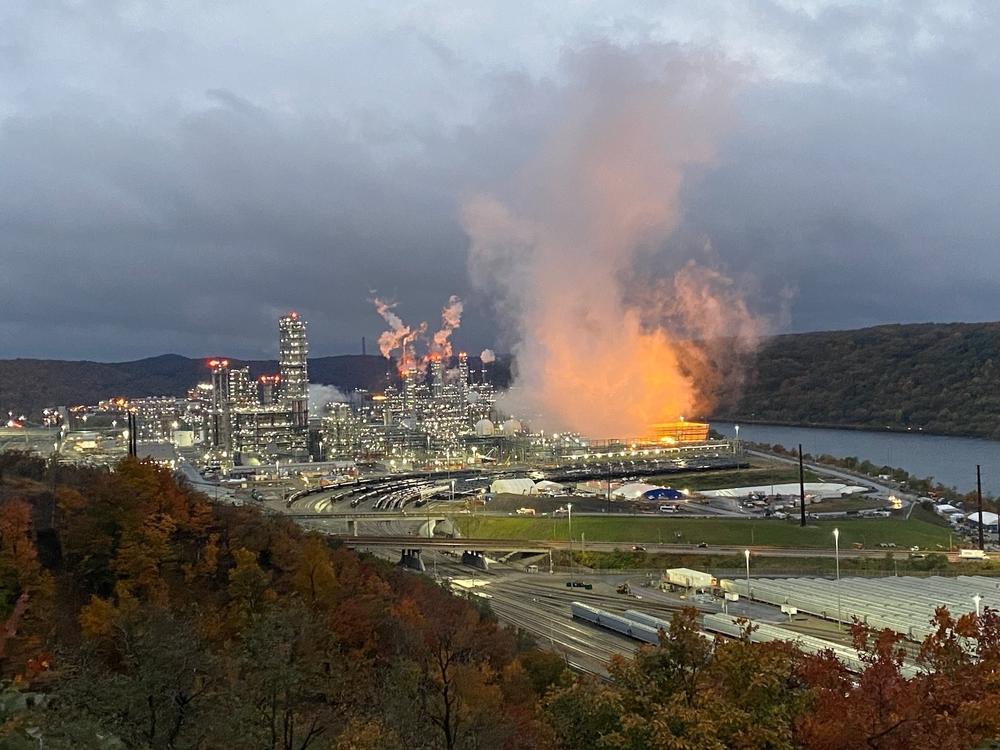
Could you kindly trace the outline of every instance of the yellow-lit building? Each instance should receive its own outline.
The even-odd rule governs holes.
[[[659,423],[653,425],[653,437],[659,442],[669,444],[704,442],[708,439],[709,423],[692,422],[681,420],[680,421]]]

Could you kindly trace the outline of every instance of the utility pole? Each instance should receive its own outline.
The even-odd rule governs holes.
[[[800,498],[800,526],[805,528],[806,524],[805,496],[804,481],[804,471],[802,446],[800,443],[798,446],[799,470]]]
[[[980,464],[976,466],[977,479],[977,493],[978,525],[978,534],[979,550],[985,549],[984,544],[984,527],[983,504],[981,488],[981,483]]]
[[[606,512],[610,513],[611,507],[611,465],[609,460],[607,466],[607,489],[606,508]]]

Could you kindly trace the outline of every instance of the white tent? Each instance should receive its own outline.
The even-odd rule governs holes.
[[[799,483],[788,483],[786,484],[764,485],[737,487],[714,490],[704,490],[701,494],[711,497],[745,497],[751,494],[799,496],[800,490]],[[866,492],[868,488],[861,486],[838,483],[806,482],[805,487],[806,492],[820,498],[838,498],[843,496]]]
[[[534,480],[527,478],[517,478],[513,479],[497,479],[492,482],[490,488],[491,493],[498,494],[519,494],[524,495],[537,494],[536,488]]]
[[[982,524],[986,526],[996,526],[1000,520],[1000,516],[995,513],[987,511],[982,512]],[[976,512],[974,513],[969,513],[966,517],[970,523],[978,525],[980,522],[980,514]]]

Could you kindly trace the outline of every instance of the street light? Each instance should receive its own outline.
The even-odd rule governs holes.
[[[837,604],[838,612],[838,631],[842,631],[842,617],[841,602],[840,579],[839,556],[839,529],[835,528],[833,532],[835,543],[836,573]]]
[[[748,599],[751,599],[750,576],[750,559],[751,553],[749,549],[745,549],[744,553],[746,564],[746,577],[747,595]]]
[[[572,557],[572,544],[573,540],[572,529],[572,503],[567,503],[568,524],[569,540],[570,561],[570,565],[572,565],[573,558]]]
[[[978,593],[973,596],[973,600],[975,605],[976,612],[976,616],[979,617],[981,613],[980,606],[982,597]]]
[[[735,432],[735,440],[736,444],[735,449],[736,454],[738,457],[740,453],[739,446],[739,433],[740,427],[737,423],[735,426],[734,424]]]

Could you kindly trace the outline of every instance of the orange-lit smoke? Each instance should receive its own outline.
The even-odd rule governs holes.
[[[400,373],[423,368],[431,358],[438,359],[452,356],[451,335],[460,326],[463,309],[463,302],[457,295],[451,295],[441,314],[442,321],[440,329],[427,341],[428,323],[422,322],[415,327],[406,324],[395,311],[396,303],[389,303],[376,297],[371,300],[379,314],[388,325],[388,329],[381,333],[378,339],[381,355],[389,359],[398,352],[397,363]]]
[[[598,47],[573,59],[567,87],[555,98],[548,136],[513,184],[492,195],[476,195],[464,205],[464,223],[471,240],[470,269],[474,282],[498,294],[501,316],[511,322],[517,368],[507,407],[551,429],[572,429],[594,437],[646,436],[652,424],[705,414],[707,389],[718,355],[703,342],[729,336],[744,342],[755,338],[759,329],[736,288],[721,272],[682,257],[671,258],[673,277],[645,282],[634,266],[638,256],[659,252],[679,221],[679,197],[685,173],[711,165],[716,137],[727,110],[729,76],[715,60],[690,60],[663,48],[633,52]]]
[[[412,337],[413,332],[394,311],[397,303],[388,303],[376,297],[371,300],[377,311],[389,326],[388,330],[382,332],[378,340],[380,351],[383,357],[389,358],[395,350],[402,351],[408,338]]]
[[[446,306],[441,310],[441,328],[433,336],[431,344],[431,354],[440,357],[447,358],[452,355],[452,348],[450,340],[453,331],[459,328],[464,306],[460,298],[456,295],[451,295]]]

